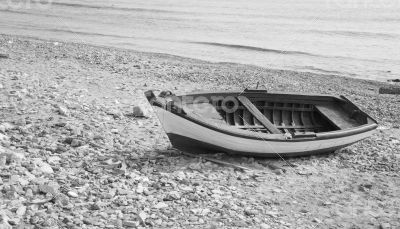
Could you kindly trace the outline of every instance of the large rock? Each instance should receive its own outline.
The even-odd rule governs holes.
[[[383,87],[379,88],[379,94],[398,94],[396,95],[400,94],[400,87],[398,86],[385,86],[387,87]]]

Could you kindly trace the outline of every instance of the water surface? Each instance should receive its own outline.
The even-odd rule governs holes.
[[[367,0],[254,0],[250,1],[240,0],[98,0],[60,0],[36,2],[32,1],[0,0],[0,33],[34,36],[40,38],[79,42],[152,52],[165,53],[213,61],[233,62],[257,65],[270,68],[342,75],[351,77],[384,80],[400,77],[400,0],[381,0],[377,1]]]

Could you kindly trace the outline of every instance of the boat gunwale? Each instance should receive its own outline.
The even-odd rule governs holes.
[[[188,120],[193,122],[198,125],[205,127],[212,130],[238,137],[249,139],[261,140],[266,141],[294,142],[309,141],[313,141],[325,139],[332,139],[354,135],[363,133],[377,128],[378,126],[376,123],[360,125],[359,127],[343,130],[339,130],[327,132],[316,133],[316,136],[312,138],[301,138],[283,139],[279,139],[285,136],[282,134],[272,134],[252,132],[246,133],[240,132],[244,130],[235,130],[234,128],[230,129],[226,128],[222,128],[213,124],[208,123],[201,120],[192,116],[183,114],[176,114],[162,108],[160,108],[172,114]]]
[[[316,101],[327,101],[331,102],[338,101],[346,103],[349,103],[354,106],[365,115],[373,121],[373,123],[369,123],[357,126],[357,127],[347,129],[316,133],[315,137],[310,138],[310,137],[286,139],[284,134],[275,134],[245,131],[244,130],[227,127],[222,127],[204,121],[189,114],[170,112],[172,111],[159,107],[159,108],[178,116],[193,122],[206,128],[226,134],[243,138],[268,141],[289,142],[315,141],[325,139],[334,139],[363,133],[377,128],[378,126],[376,120],[371,117],[354,104],[344,96],[338,96],[323,94],[312,94],[290,93],[271,93],[264,90],[241,91],[240,91],[204,92],[198,92],[178,95],[175,97],[194,96],[211,96],[215,95],[224,96],[232,96],[243,95],[251,98],[265,96],[266,94],[276,96],[296,96],[295,100],[304,100],[306,98]]]

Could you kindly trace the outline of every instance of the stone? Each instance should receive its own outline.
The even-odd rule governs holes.
[[[390,224],[385,222],[386,223],[381,223],[379,227],[381,229],[391,229],[392,228]]]
[[[211,190],[212,194],[223,195],[224,193],[224,192],[218,189],[213,189],[215,190]]]
[[[50,174],[54,173],[54,172],[51,166],[48,164],[44,162],[42,162],[39,166],[39,170],[43,173]]]
[[[62,105],[58,105],[58,113],[63,116],[69,117],[70,116],[70,112],[69,111],[66,107]]]
[[[56,153],[60,153],[65,152],[68,150],[65,146],[61,145],[57,145],[56,149],[55,150]]]
[[[33,193],[32,189],[28,188],[25,192],[25,197],[29,198],[33,197]]]
[[[272,227],[270,225],[263,223],[260,224],[260,229],[269,229]]]
[[[138,214],[138,217],[141,223],[144,225],[146,220],[148,216],[146,212],[142,211]]]
[[[83,145],[84,144],[83,141],[76,139],[72,139],[71,144],[72,147],[79,147]]]
[[[322,223],[320,222],[322,221],[317,218],[313,218],[313,220],[312,221],[316,223]]]
[[[26,212],[26,208],[27,210],[26,206],[23,205],[21,206],[17,209],[16,214],[19,216],[24,216]]]
[[[11,175],[9,179],[9,183],[11,184],[15,184],[18,183],[20,177],[18,176],[20,175]]]
[[[159,209],[168,207],[168,205],[167,204],[163,202],[161,202],[157,203],[155,206],[154,204],[154,208]]]
[[[19,224],[20,223],[20,219],[18,218],[10,218],[8,221],[8,222],[10,225],[14,225],[14,226]]]
[[[394,82],[399,83],[400,81],[400,79],[390,79],[386,81],[390,82]]]
[[[124,227],[131,228],[135,228],[140,224],[136,221],[128,220],[124,220],[122,224],[123,224]]]
[[[65,195],[61,193],[57,195],[56,194],[55,203],[56,205],[65,209],[71,209],[73,206],[68,197],[68,196]]]
[[[273,173],[277,175],[281,175],[285,172],[281,169],[275,169],[271,171],[273,172]]]
[[[101,208],[99,204],[100,203],[95,203],[91,205],[90,206],[90,210],[100,210]]]
[[[181,196],[179,192],[175,191],[172,191],[168,193],[164,199],[164,200],[168,201],[177,200],[181,199]]]
[[[394,94],[396,95],[400,94],[400,87],[398,86],[386,86],[384,87],[380,87],[379,90],[379,94]]]
[[[39,185],[39,191],[46,194],[51,193],[49,194],[55,195],[59,193],[59,189],[60,187],[58,183],[54,182],[48,182],[50,183],[46,184]]]
[[[113,116],[114,119],[121,119],[123,117],[123,113],[120,111],[116,109],[112,109],[106,112],[106,113]]]
[[[6,133],[5,132],[16,128],[15,127],[13,124],[6,122],[1,124],[0,125],[0,132]]]
[[[198,208],[194,209],[191,209],[191,212],[194,214],[204,216],[210,213],[210,209],[206,208]]]
[[[1,133],[0,134],[0,143],[4,143],[9,141],[10,139],[8,136]]]
[[[148,116],[148,112],[144,109],[143,108],[142,106],[135,106],[133,107],[133,111],[132,115],[135,117],[146,117]]]
[[[67,195],[74,198],[78,198],[79,196],[77,193],[72,191],[68,191]]]
[[[247,216],[253,216],[258,214],[258,211],[250,209],[245,209],[244,212]]]
[[[358,190],[359,188],[359,191],[367,192],[372,188],[372,184],[366,183],[368,184],[363,184],[359,185]]]
[[[10,57],[9,54],[1,53],[0,54],[0,59],[8,59]]]
[[[143,193],[144,189],[143,185],[141,184],[143,183],[140,183],[137,185],[136,192],[139,194]]]
[[[89,225],[93,225],[94,223],[93,219],[91,218],[84,218],[83,221],[83,223]]]
[[[3,160],[5,160],[5,163],[8,164],[15,162],[19,162],[23,160],[25,157],[26,156],[22,153],[13,151],[5,148],[0,145],[0,161]]]
[[[59,156],[51,156],[47,158],[47,162],[51,164],[58,164],[61,159]]]

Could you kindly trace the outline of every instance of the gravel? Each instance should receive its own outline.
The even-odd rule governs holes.
[[[121,228],[125,227],[188,228],[328,228],[400,228],[400,182],[399,176],[400,146],[400,98],[396,95],[380,95],[377,90],[388,83],[261,68],[252,66],[224,63],[213,63],[167,55],[143,53],[126,50],[95,47],[82,44],[71,44],[0,35],[0,45],[10,58],[0,59],[0,228],[23,227],[52,228]],[[170,148],[170,144],[157,119],[143,96],[143,92],[149,89],[174,91],[180,93],[198,90],[221,90],[251,88],[258,84],[263,88],[273,91],[292,91],[310,93],[340,93],[348,97],[365,110],[381,124],[372,137],[329,155],[295,158],[287,161],[230,156],[222,154],[210,155],[224,161],[247,167],[250,171],[240,171],[198,158],[190,157]]]

